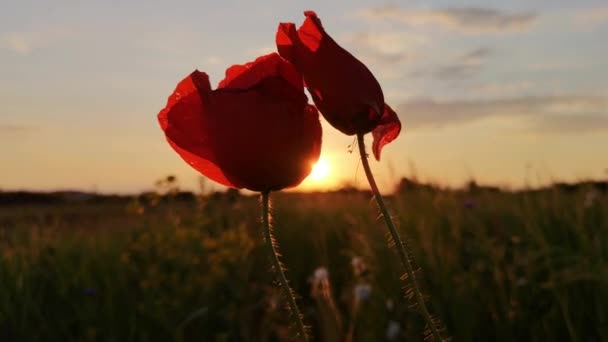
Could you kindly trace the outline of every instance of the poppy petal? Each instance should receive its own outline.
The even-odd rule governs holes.
[[[294,52],[294,44],[299,41],[299,39],[296,28],[294,23],[280,23],[277,32],[276,39],[277,49],[280,55],[284,58],[288,60],[293,62],[297,55]]]
[[[158,117],[159,123],[165,134],[167,140],[171,146],[189,165],[209,178],[225,186],[234,187],[217,165],[212,151],[205,142],[207,136],[202,121],[204,109],[200,93],[210,92],[211,88],[207,74],[200,72],[196,70],[181,81],[168,99],[166,107],[159,112]]]
[[[280,55],[293,63],[299,72],[303,75],[305,84],[312,96],[317,107],[331,125],[347,135],[370,132],[377,124],[380,119],[384,102],[383,94],[380,86],[375,78],[365,65],[336,43],[324,30],[320,20],[313,11],[305,11],[306,19],[296,32],[294,23],[281,23],[278,28],[276,39],[277,48]]]
[[[242,91],[224,88],[215,91],[209,102],[209,110],[215,114],[204,118],[211,134],[210,141],[218,158],[218,163],[230,181],[240,187],[255,191],[277,190],[298,185],[310,172],[313,163],[317,160],[320,151],[321,129],[316,109],[307,105],[304,94],[289,86],[288,80],[272,77],[262,81],[258,86]]]
[[[385,103],[383,114],[377,127],[372,130],[373,142],[372,149],[376,160],[380,160],[381,151],[385,145],[397,138],[401,130],[401,123],[396,113],[392,109],[392,108]]]
[[[278,76],[290,82],[298,91],[303,92],[303,84],[302,77],[297,71],[294,66],[287,62],[275,52],[270,54],[258,57],[255,61],[247,63],[243,65],[234,65],[226,70],[225,79],[218,84],[218,89],[228,88],[233,89],[245,89],[250,88],[260,83],[263,79]]]
[[[253,62],[232,67],[227,71],[225,80],[220,83],[221,87],[211,91],[207,74],[196,71],[179,83],[175,91],[168,100],[166,108],[159,113],[158,119],[168,141],[178,154],[194,168],[209,178],[224,185],[237,188],[244,188],[255,191],[273,191],[298,185],[311,171],[313,163],[318,160],[321,146],[321,129],[319,114],[314,106],[308,105],[301,76],[291,63],[274,53],[260,58]]]
[[[323,28],[320,20],[314,11],[305,11],[304,14],[306,18],[304,22],[298,31],[299,39],[310,51],[314,52],[318,50],[321,44],[324,35],[326,35]]]
[[[203,158],[196,154],[192,153],[185,149],[183,149],[167,137],[167,140],[171,147],[179,154],[181,158],[185,161],[193,168],[202,174],[206,177],[222,185],[229,187],[237,188],[237,185],[230,182],[221,169],[214,163],[207,159]]]

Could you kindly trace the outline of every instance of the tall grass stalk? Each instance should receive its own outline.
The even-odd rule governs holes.
[[[417,304],[419,310],[426,322],[428,328],[431,332],[435,341],[444,341],[436,325],[427,308],[416,278],[411,261],[406,248],[399,235],[382,197],[370,167],[367,154],[365,148],[364,139],[364,135],[360,133],[356,135],[360,155],[363,167],[370,186],[375,199],[387,226],[400,258],[412,287]]]
[[[271,224],[269,191],[264,191],[261,196],[262,206],[262,222],[264,233],[265,243],[272,262],[272,266],[284,294],[284,295],[288,302],[288,306],[292,322],[296,326],[297,332],[297,340],[306,342],[308,339],[300,312],[295,300],[294,294],[288,283],[287,279],[284,272],[284,266],[280,260],[276,241],[273,235]]]

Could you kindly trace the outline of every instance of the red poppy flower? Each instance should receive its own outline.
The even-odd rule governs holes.
[[[401,129],[401,124],[395,112],[385,104],[382,90],[377,80],[365,65],[336,43],[324,30],[320,20],[313,11],[305,11],[306,20],[297,31],[293,23],[280,23],[276,38],[278,51],[281,56],[293,63],[304,78],[307,87],[317,107],[331,125],[347,135],[362,134],[374,131],[374,154],[378,160],[382,147],[397,137]]]
[[[274,52],[247,64],[231,66],[227,71],[225,79],[220,82],[216,90],[211,90],[208,75],[197,70],[180,82],[168,101],[166,106],[158,115],[159,122],[171,147],[192,167],[207,177],[225,186],[260,191],[277,190],[298,185],[310,172],[313,164],[318,160],[321,146],[321,129],[318,113],[314,106],[308,104],[301,77],[292,65]]]

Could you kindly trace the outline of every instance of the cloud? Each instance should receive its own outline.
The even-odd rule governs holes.
[[[463,55],[461,58],[462,61],[472,63],[478,62],[482,59],[492,54],[493,50],[489,48],[485,47],[481,47],[481,48],[476,49],[469,52]]]
[[[559,96],[517,97],[504,99],[469,101],[450,101],[442,102],[431,100],[415,100],[406,102],[397,106],[397,111],[402,117],[407,126],[413,129],[434,128],[450,125],[468,123],[486,118],[507,117],[516,117],[526,121],[537,130],[541,129],[551,131],[580,131],[603,130],[608,129],[608,98],[586,95],[563,95]]]
[[[468,34],[475,34],[509,32],[520,32],[528,29],[537,17],[536,13],[530,12],[509,13],[494,9],[479,7],[449,7],[438,9],[406,9],[393,6],[385,6],[367,9],[360,12],[360,15],[371,20],[392,20],[400,22],[407,25],[416,26],[437,26],[445,29],[457,31]]]
[[[220,57],[216,56],[209,56],[206,58],[206,62],[211,65],[220,65],[223,61],[224,60]]]
[[[35,31],[13,32],[4,33],[0,35],[0,49],[6,49],[14,52],[20,55],[28,55],[35,50],[48,47],[75,36],[75,33],[66,29],[60,28],[50,28],[48,29]]]
[[[183,56],[198,55],[205,55],[209,52],[204,49],[204,44],[193,44],[193,42],[201,41],[205,38],[203,33],[194,31],[180,26],[165,26],[150,30],[134,30],[123,33],[123,35],[127,35],[126,40],[133,43],[136,49],[149,51],[158,54],[158,53],[175,58],[182,58]],[[99,38],[105,39],[110,38],[105,35]]]
[[[7,134],[19,134],[28,133],[37,129],[38,129],[38,127],[29,125],[11,124],[4,124],[0,123],[0,134],[4,135]]]
[[[352,45],[357,51],[357,56],[364,55],[366,59],[382,64],[392,65],[405,62],[413,62],[419,59],[419,51],[423,49],[427,44],[428,40],[424,36],[401,31],[387,31],[383,32],[361,32],[353,34],[348,34],[343,37],[346,44]]]
[[[531,71],[538,72],[548,71],[567,70],[573,71],[579,69],[584,69],[585,65],[581,63],[558,61],[543,60],[544,61],[527,65],[526,68]]]
[[[525,81],[510,82],[490,83],[486,83],[474,86],[471,90],[474,94],[494,97],[498,97],[515,96],[519,94],[532,88],[533,87],[533,83],[529,81]]]
[[[532,128],[536,131],[544,133],[587,133],[600,132],[608,130],[608,116],[599,114],[589,114],[585,115],[563,115],[543,116],[532,120]]]
[[[577,11],[574,15],[574,23],[585,28],[589,29],[602,24],[608,23],[608,6],[602,7],[583,9]]]
[[[483,62],[485,58],[493,53],[493,50],[485,47],[482,47],[468,52],[456,58],[452,61],[448,63],[431,67],[422,68],[415,70],[410,73],[410,76],[415,77],[425,77],[437,79],[444,81],[469,79],[479,73],[483,67]]]
[[[401,30],[390,30],[388,31],[381,31],[359,32],[343,34],[338,38],[339,43],[360,60],[371,68],[375,75],[383,80],[396,79],[403,77],[407,69],[423,59],[424,52],[428,50],[429,41],[426,36]]]

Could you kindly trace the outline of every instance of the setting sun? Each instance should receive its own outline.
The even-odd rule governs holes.
[[[337,181],[335,178],[336,175],[332,172],[332,165],[333,161],[332,158],[327,158],[327,156],[322,156],[315,164],[314,162],[311,172],[308,177],[304,180],[298,190],[305,191],[322,191],[331,189],[335,187]]]
[[[316,182],[326,180],[330,174],[330,166],[326,159],[319,159],[314,165],[310,175],[308,177],[310,181],[314,181]]]

